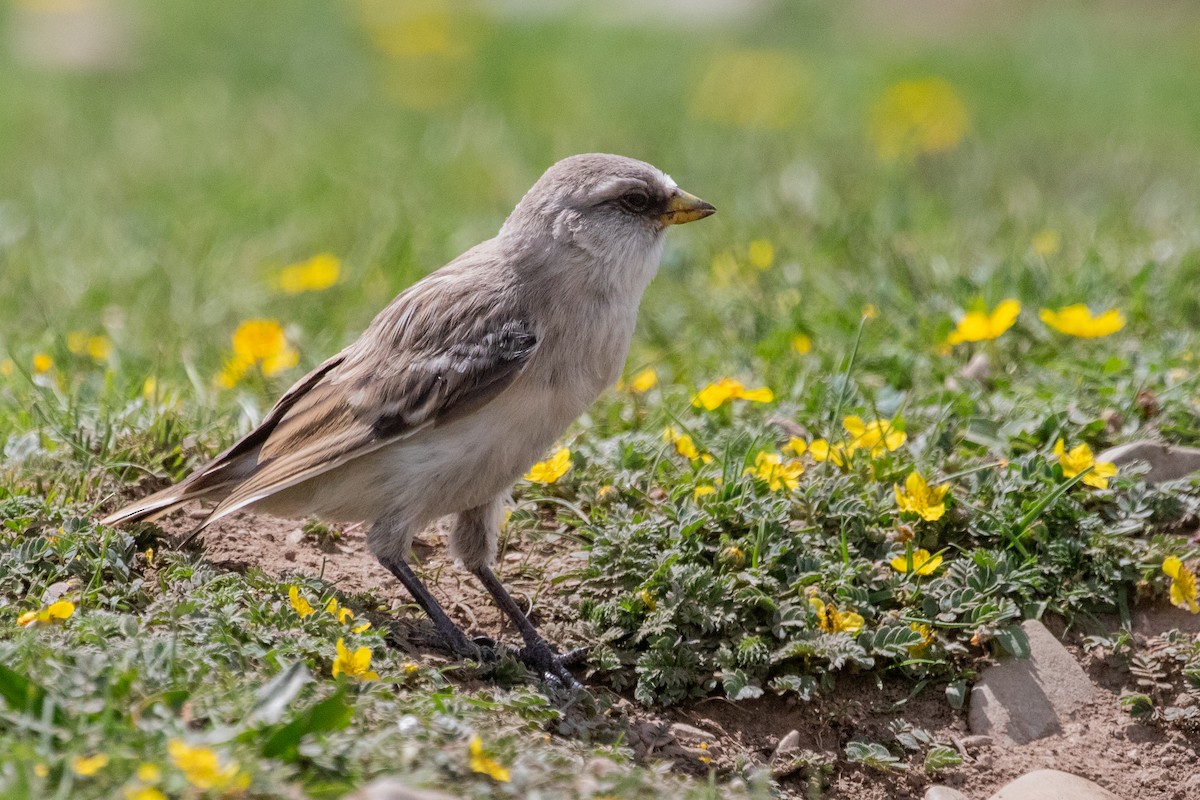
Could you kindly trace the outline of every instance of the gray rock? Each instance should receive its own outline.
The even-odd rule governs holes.
[[[988,800],[1122,800],[1119,797],[1093,782],[1072,774],[1050,769],[1042,769],[1027,774],[1007,784]]]
[[[1200,470],[1200,449],[1172,446],[1164,443],[1147,440],[1141,440],[1107,449],[1098,455],[1095,460],[1111,462],[1119,467],[1129,465],[1135,462],[1145,462],[1151,467],[1145,477],[1146,482],[1155,483],[1176,480]]]
[[[775,748],[772,759],[775,759],[791,755],[799,750],[800,735],[798,730],[792,730],[781,739]]]
[[[1008,659],[986,669],[971,693],[968,721],[972,734],[990,736],[1000,745],[1023,744],[1061,732],[1065,720],[1094,697],[1095,688],[1075,659],[1039,621],[1027,620],[1021,625],[1029,639],[1031,654],[1028,659]]]
[[[381,777],[361,787],[351,795],[347,796],[344,800],[462,800],[458,797],[434,790],[414,788],[393,777]]]
[[[958,790],[943,786],[930,786],[926,790],[923,796],[924,800],[969,800],[967,796]]]
[[[968,752],[974,752],[985,747],[990,747],[993,743],[992,737],[985,735],[973,735],[962,738],[961,743]]]

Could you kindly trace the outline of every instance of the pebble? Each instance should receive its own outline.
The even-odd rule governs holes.
[[[799,750],[800,735],[798,730],[792,730],[779,741],[772,756],[772,759],[783,757],[791,754]]]
[[[925,792],[923,796],[924,800],[968,800],[967,796],[958,790],[943,786],[930,786]]]

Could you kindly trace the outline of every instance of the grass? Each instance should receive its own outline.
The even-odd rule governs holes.
[[[426,5],[427,15],[363,3],[142,4],[128,68],[75,72],[41,69],[9,52],[0,79],[0,559],[0,788],[5,796],[104,797],[155,787],[171,796],[281,796],[295,787],[331,798],[379,773],[472,796],[716,796],[768,790],[725,772],[711,785],[634,762],[629,751],[518,680],[479,687],[387,644],[385,613],[366,598],[339,598],[375,624],[359,634],[323,610],[332,589],[315,579],[222,573],[191,552],[170,552],[154,529],[100,529],[95,511],[142,484],[176,480],[248,428],[285,385],[352,339],[398,290],[492,232],[545,166],[572,151],[607,150],[650,159],[721,210],[712,220],[672,233],[662,270],[645,300],[628,371],[655,370],[655,388],[612,391],[567,435],[574,467],[552,486],[521,485],[509,536],[534,535],[550,516],[588,552],[577,635],[594,646],[589,678],[655,708],[710,695],[829,697],[849,670],[925,685],[957,702],[985,654],[1023,651],[1019,619],[1052,611],[1075,620],[1167,596],[1164,556],[1195,554],[1170,531],[1197,515],[1200,492],[1192,482],[1152,486],[1127,469],[1102,490],[1071,479],[1052,450],[1057,438],[1100,448],[1137,437],[1200,445],[1197,357],[1200,105],[1179,102],[1197,65],[1194,11],[1166,4],[1147,12],[1025,5],[996,20],[921,11],[882,23],[866,3],[839,10],[798,2],[727,26],[597,23],[581,15],[518,16]],[[890,85],[934,75],[949,82],[969,121],[951,148],[894,159],[876,155],[889,123],[873,112]],[[217,386],[239,321],[278,319],[301,362],[291,372]],[[895,449],[859,448],[844,466],[781,453],[789,437],[847,442],[844,416],[884,421],[907,436]],[[1037,309],[1079,302],[1124,312],[1126,328],[1100,340],[1063,337],[1038,322]],[[945,347],[958,315],[1013,297],[1025,307],[1015,326],[991,342]],[[341,280],[324,292],[283,296],[272,283],[278,269],[324,251],[340,258]],[[945,516],[932,521],[898,513],[893,488],[915,470],[949,489]],[[696,390],[726,375],[774,390],[771,403],[734,400],[708,412],[691,403]],[[338,639],[370,650],[379,683],[331,677]],[[771,471],[748,475],[762,451],[804,465],[794,487],[771,488]],[[206,790],[169,742],[209,748],[219,757]],[[17,617],[65,596],[78,606],[66,621],[20,628]],[[847,762],[891,764],[900,746],[850,741]],[[471,768],[475,735],[508,782]],[[670,425],[712,459],[688,458],[661,435]],[[301,620],[287,599],[294,584],[317,610]],[[921,548],[943,559],[928,575],[913,572]],[[14,41],[31,10],[19,7],[3,23]],[[988,358],[982,379],[960,374],[971,356]],[[1196,674],[1194,645],[1170,670]],[[112,344],[99,358],[85,344],[93,335]],[[92,775],[75,758],[108,755]],[[136,777],[144,763],[160,768],[156,782]]]

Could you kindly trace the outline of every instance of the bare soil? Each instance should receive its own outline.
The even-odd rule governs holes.
[[[733,770],[748,763],[771,765],[786,798],[814,796],[852,800],[920,799],[931,782],[951,786],[982,800],[1011,780],[1037,768],[1055,768],[1086,777],[1127,800],[1183,800],[1200,797],[1200,774],[1191,769],[1200,755],[1200,735],[1133,721],[1117,704],[1130,678],[1073,646],[1072,650],[1100,688],[1094,703],[1081,708],[1060,734],[1021,747],[1001,747],[969,735],[965,711],[952,710],[938,686],[913,694],[912,682],[861,675],[840,675],[835,693],[808,703],[777,696],[739,703],[715,697],[668,709],[647,709],[627,698],[609,694],[607,715],[642,759],[671,762],[677,769],[701,775],[710,769]],[[356,611],[392,619],[398,646],[441,660],[433,631],[398,583],[367,550],[364,528],[345,530],[337,541],[323,544],[303,533],[301,522],[243,513],[212,526],[201,539],[206,559],[233,570],[257,568],[274,575],[316,575],[362,603]],[[579,584],[577,572],[585,563],[578,546],[565,537],[543,531],[503,543],[497,574],[549,639],[564,648],[586,644],[585,633],[574,612]],[[431,528],[413,546],[417,568],[437,598],[468,634],[514,641],[517,635],[473,577],[449,563],[437,528]],[[919,755],[912,757],[909,770],[889,772],[846,764],[842,749],[853,738],[890,742],[889,724],[900,718],[958,747],[965,764],[931,778],[922,771]],[[800,733],[801,758],[771,759],[779,740],[794,729]],[[166,519],[161,526],[172,536],[190,531],[204,515],[183,512]]]

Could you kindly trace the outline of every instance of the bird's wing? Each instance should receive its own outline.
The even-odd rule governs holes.
[[[423,428],[443,424],[483,406],[507,387],[522,371],[537,347],[537,332],[529,318],[475,286],[449,292],[443,281],[433,280],[416,285],[379,316],[361,339],[342,354],[343,360],[303,391],[271,428],[258,452],[256,469],[216,507],[206,524],[275,493],[307,480]]]

